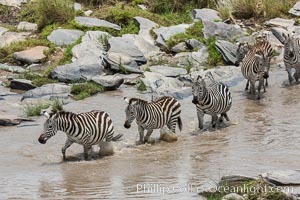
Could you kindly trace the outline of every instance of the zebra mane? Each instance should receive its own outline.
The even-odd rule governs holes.
[[[147,101],[142,99],[136,98],[131,98],[129,102],[130,105],[131,103],[136,101],[144,103],[149,103]]]

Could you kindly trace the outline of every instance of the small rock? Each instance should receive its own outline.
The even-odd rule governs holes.
[[[283,170],[281,171],[276,171],[264,173],[261,176],[268,182],[274,184],[278,186],[287,185],[300,185],[300,171],[288,170]]]
[[[179,43],[172,48],[171,51],[175,53],[178,53],[187,51],[187,47],[185,42],[180,42],[182,43]]]
[[[84,12],[85,17],[86,16],[90,16],[93,12],[92,10],[88,10]]]
[[[0,4],[1,4],[5,6],[21,6],[22,3],[26,3],[28,1],[26,0],[0,0]]]
[[[189,39],[185,42],[187,47],[189,50],[199,49],[205,46],[203,43],[195,39]]]
[[[25,69],[19,66],[12,66],[5,64],[0,64],[0,69],[3,70],[4,70],[15,73],[24,73],[25,71]]]
[[[99,154],[101,156],[110,156],[114,154],[114,150],[113,146],[111,142],[101,142],[99,145],[100,149]]]
[[[125,80],[117,75],[100,75],[92,77],[92,81],[93,81],[105,87],[106,90],[116,90],[124,81]]]
[[[219,15],[219,11],[218,13],[216,10],[205,8],[201,9],[195,9],[191,11],[193,20],[198,19],[202,20],[202,21],[206,20],[205,21],[217,22],[215,21],[222,21],[222,20]]]
[[[19,125],[21,122],[26,121],[34,121],[34,120],[27,118],[22,118],[15,116],[7,116],[1,115],[0,118],[0,126],[10,126]]]
[[[291,14],[295,15],[296,16],[300,16],[300,1],[299,1],[293,6],[294,7],[290,9],[289,12]]]
[[[269,20],[265,22],[265,25],[274,26],[279,26],[285,28],[289,27],[294,25],[294,21],[295,20],[291,19],[276,18]]]
[[[204,28],[203,29],[203,33],[205,38],[207,39],[212,37],[216,37],[218,39],[228,40],[232,40],[235,37],[245,34],[243,30],[238,25],[234,25],[228,24],[221,22],[217,22],[217,23],[209,21],[203,21]]]
[[[24,22],[20,22],[17,27],[18,30],[30,31],[34,31],[37,30],[38,26],[37,24],[23,21]]]
[[[244,197],[241,196],[235,193],[231,193],[229,194],[225,195],[227,196],[222,197],[222,200],[244,200]]]
[[[53,43],[59,46],[66,46],[71,44],[77,41],[77,40],[85,33],[79,30],[65,29],[58,29],[53,31],[52,31],[50,35],[48,36],[47,37],[48,40]]]
[[[18,52],[15,52],[13,55],[13,57],[17,60],[27,63],[36,63],[44,61],[46,58],[44,52],[50,48],[43,46],[35,46],[37,47],[30,48],[30,49]]]
[[[147,6],[143,5],[144,4],[139,4],[138,7],[143,10],[147,10]]]
[[[10,45],[11,43],[25,40],[26,38],[29,34],[30,33],[18,32],[5,32],[4,34],[0,35],[0,48],[2,48],[2,47]]]
[[[10,84],[10,88],[12,89],[23,90],[27,90],[25,91],[30,90],[35,88],[37,87],[33,85],[32,82],[32,81],[24,79],[14,79],[12,80],[11,80]]]
[[[150,68],[151,72],[154,72],[159,73],[167,77],[178,77],[176,76],[187,74],[187,73],[186,69],[176,67],[160,66],[151,66]]]
[[[3,27],[0,27],[0,36],[4,34],[4,33],[8,31],[8,29]]]
[[[82,8],[81,4],[77,3],[74,3],[73,7],[75,11],[78,11],[82,9]]]
[[[226,63],[231,64],[235,64],[236,60],[236,55],[237,47],[236,45],[224,40],[217,40],[215,45],[217,49],[222,55],[222,56]]]
[[[163,127],[160,131],[160,140],[167,142],[174,142],[178,140],[178,138],[176,134],[172,132],[169,128],[165,127]]]
[[[80,17],[75,17],[75,21],[79,24],[83,26],[92,27],[102,27],[111,28],[117,30],[121,30],[121,27],[118,25],[111,23],[107,21],[98,19],[99,18],[84,17],[78,16]]]
[[[242,36],[237,38],[236,41],[240,43],[248,43],[248,44],[253,46],[256,42],[256,38],[254,36],[250,35],[251,36]]]

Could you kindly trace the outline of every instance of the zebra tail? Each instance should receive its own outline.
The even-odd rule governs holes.
[[[120,139],[123,135],[124,134],[119,134],[115,136],[112,138],[112,141],[119,141]]]
[[[182,130],[182,121],[180,115],[178,118],[178,125],[181,132]]]

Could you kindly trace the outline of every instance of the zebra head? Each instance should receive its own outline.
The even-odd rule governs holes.
[[[260,51],[255,54],[255,58],[258,64],[258,76],[260,77],[262,76],[264,78],[268,78],[269,76],[270,62],[270,58],[262,52]]]
[[[136,117],[136,108],[137,100],[133,100],[126,97],[124,97],[124,99],[125,101],[128,105],[125,110],[126,115],[126,119],[124,125],[125,128],[129,129],[131,127],[131,123],[133,122]]]
[[[192,86],[192,90],[193,98],[192,103],[197,104],[199,103],[199,97],[202,97],[204,93],[204,92],[206,89],[206,85],[204,79],[205,78],[201,78],[203,77],[199,75],[194,81]]]
[[[50,113],[52,114],[50,114],[46,112],[42,113],[48,118],[44,124],[44,130],[42,134],[40,136],[38,140],[41,144],[45,144],[48,139],[55,135],[57,131],[56,120],[56,116],[57,114]]]
[[[294,56],[294,40],[293,36],[292,36],[288,34],[286,35],[287,34],[283,34],[284,40],[284,55],[290,57],[288,58],[293,58]]]
[[[239,66],[239,64],[243,59],[247,53],[250,49],[250,47],[248,43],[239,43],[238,47],[236,51],[236,60],[235,65],[238,66]]]

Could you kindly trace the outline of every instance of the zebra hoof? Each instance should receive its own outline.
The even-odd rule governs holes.
[[[136,141],[135,145],[136,144],[138,146],[144,144],[144,142],[140,141]]]

